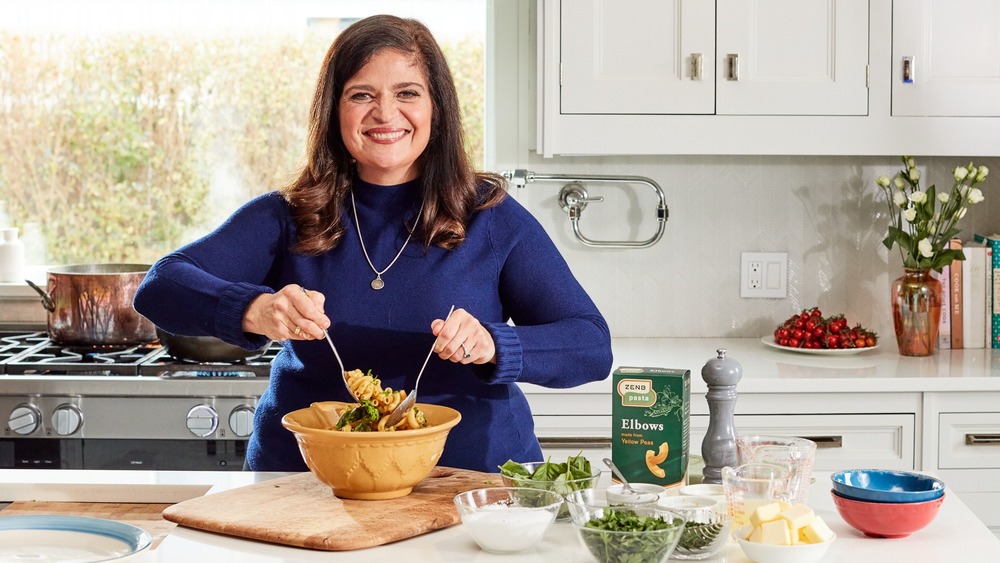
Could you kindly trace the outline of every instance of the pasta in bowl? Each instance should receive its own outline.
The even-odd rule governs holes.
[[[388,415],[407,397],[406,391],[395,391],[390,388],[382,388],[380,380],[372,374],[371,370],[364,374],[359,369],[344,373],[348,387],[359,403],[352,406],[348,405],[337,412],[339,416],[335,428],[342,431],[390,431],[422,428],[430,426],[423,411],[415,407],[408,410],[400,422],[391,427],[387,426]]]
[[[305,462],[317,479],[331,487],[335,496],[348,499],[379,500],[408,496],[415,485],[427,477],[440,458],[449,432],[462,419],[459,412],[446,406],[417,403],[414,408],[427,421],[425,426],[404,430],[405,419],[392,431],[347,431],[336,427],[344,413],[357,409],[360,403],[329,401],[314,403],[309,407],[286,414],[282,419],[282,425],[294,434]]]

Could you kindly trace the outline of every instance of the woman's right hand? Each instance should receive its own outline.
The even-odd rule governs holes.
[[[244,315],[243,322],[243,331],[263,335],[270,339],[279,341],[290,340],[314,340],[324,338],[324,332],[332,323],[323,311],[325,296],[320,292],[307,290],[299,285],[289,284],[273,294],[265,293],[251,301]]]

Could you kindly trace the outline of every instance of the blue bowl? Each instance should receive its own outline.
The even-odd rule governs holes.
[[[833,488],[840,495],[850,499],[866,502],[891,503],[901,503],[924,502],[940,498],[944,494],[945,484],[939,479],[918,473],[894,470],[870,469],[852,469],[834,473],[831,477]]]

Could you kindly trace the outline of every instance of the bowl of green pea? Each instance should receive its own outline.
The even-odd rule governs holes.
[[[654,563],[665,563],[674,551],[684,531],[685,519],[680,513],[650,506],[624,507],[606,507],[571,504],[569,508],[580,542],[598,563],[614,563],[624,561],[640,561]]]

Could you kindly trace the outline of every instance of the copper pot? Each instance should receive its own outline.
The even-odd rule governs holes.
[[[137,289],[151,265],[141,264],[113,264],[86,264],[52,267],[47,272],[47,292],[28,280],[27,283],[41,295],[43,305],[48,312],[47,324],[49,338],[60,343],[90,345],[118,345],[151,342],[157,339],[154,325],[134,310],[133,301]]]

